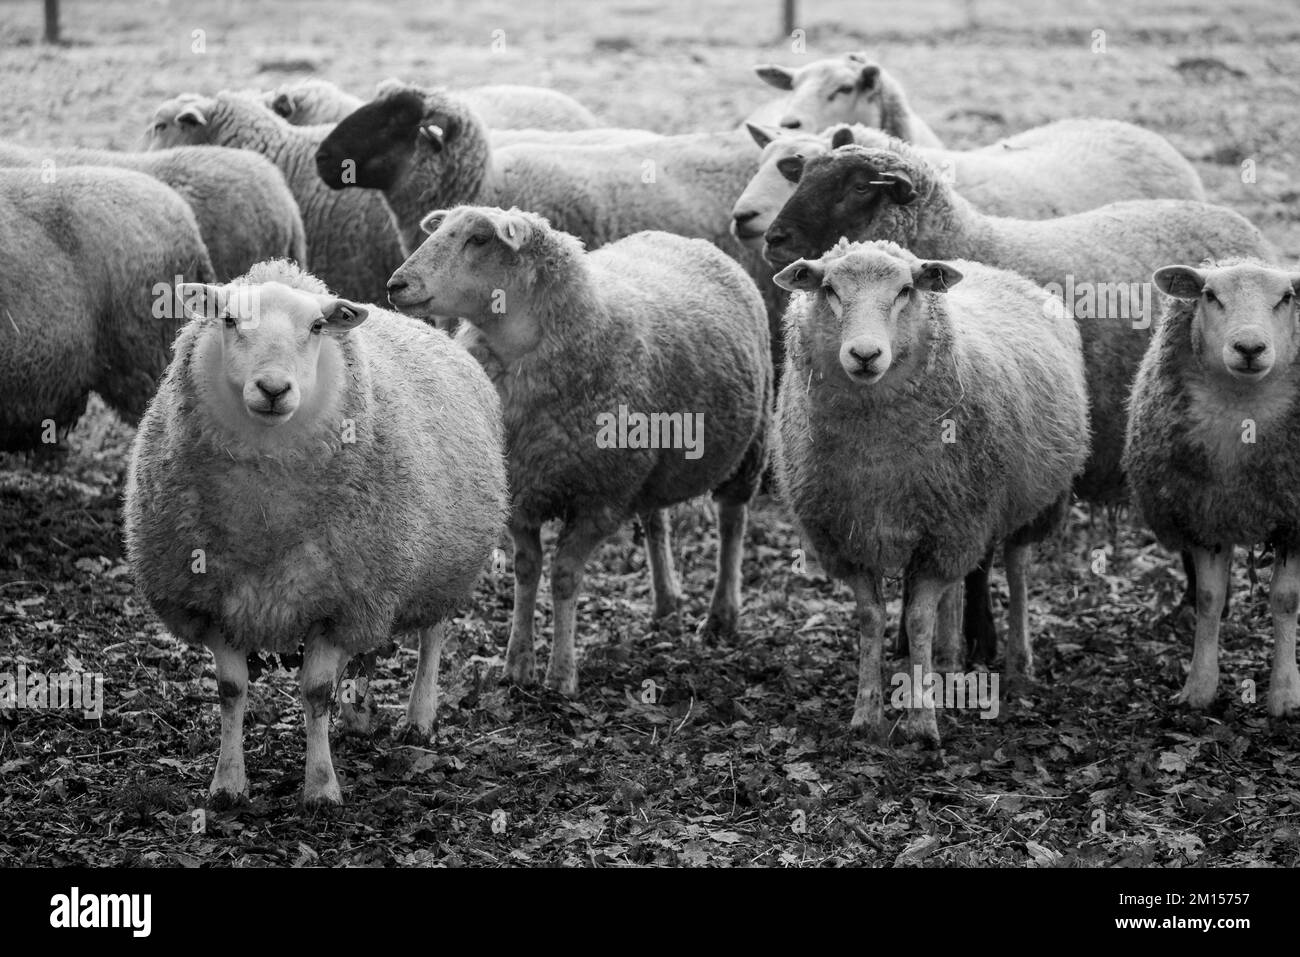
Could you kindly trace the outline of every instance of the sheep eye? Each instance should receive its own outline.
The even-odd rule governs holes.
[[[166,122],[157,122],[153,128],[155,132],[163,132],[166,128]]]
[[[319,335],[323,330],[324,325],[323,321],[316,321],[311,325],[310,331],[312,335]]]
[[[906,285],[901,288],[895,300],[903,299],[909,297],[914,290],[914,287],[910,285]]]
[[[843,85],[836,90],[836,95],[846,95],[851,94],[854,90],[854,86],[850,85]]]
[[[1214,304],[1220,303],[1214,292],[1208,289],[1204,289],[1204,297],[1207,303]]]
[[[488,242],[487,237],[477,234],[475,234],[468,237],[466,241],[468,245],[481,246],[485,245]]]
[[[870,184],[866,183],[858,183],[853,186],[854,193],[865,194],[870,191]]]
[[[1294,293],[1288,290],[1282,297],[1278,305],[1283,308],[1290,306],[1294,299]]]

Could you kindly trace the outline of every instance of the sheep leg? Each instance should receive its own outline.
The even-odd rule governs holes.
[[[902,613],[900,617],[894,647],[894,656],[903,657],[909,653],[909,645],[906,624],[906,610],[910,603],[911,591],[911,585],[908,574],[904,572],[902,579],[901,595]]]
[[[545,681],[545,686],[568,696],[576,695],[577,689],[575,628],[577,599],[586,562],[592,552],[612,530],[594,516],[586,515],[567,523],[559,536],[552,569],[551,587],[554,610],[554,635]]]
[[[1009,540],[1005,545],[1004,556],[1010,601],[1010,614],[1006,655],[1006,680],[1010,686],[1023,679],[1033,678],[1034,664],[1028,617],[1028,587],[1027,578],[1031,547],[1026,543],[1019,543]]]
[[[913,578],[911,602],[905,611],[908,621],[910,677],[920,674],[923,682],[934,682],[932,652],[938,606],[945,593],[953,584],[931,577],[918,575]],[[940,742],[934,701],[923,684],[921,689],[913,688],[911,706],[908,711],[904,729],[905,738],[936,749]],[[941,686],[932,686],[935,691],[941,691]]]
[[[356,676],[346,694],[339,694],[339,719],[340,729],[343,733],[367,736],[371,735],[377,704],[371,685],[371,678],[375,667],[376,653],[372,651],[359,657],[359,664]],[[338,677],[340,686],[345,679],[350,659],[344,659]]]
[[[1192,550],[1197,582],[1197,614],[1193,657],[1189,674],[1183,687],[1174,700],[1179,704],[1185,703],[1196,708],[1205,708],[1213,701],[1219,680],[1218,647],[1220,616],[1227,589],[1227,573],[1231,551],[1230,547],[1218,546],[1214,551],[1198,547]]]
[[[856,602],[856,618],[859,630],[858,685],[851,727],[871,740],[882,740],[884,729],[883,698],[881,679],[881,670],[885,615],[880,576],[871,571],[849,580]]]
[[[514,576],[515,580],[513,618],[506,656],[505,679],[513,684],[530,685],[535,681],[534,620],[537,596],[542,566],[542,552],[539,526],[517,526],[511,523],[510,532],[514,542]]]
[[[964,670],[965,658],[965,645],[962,632],[963,586],[959,582],[944,593],[938,605],[934,654],[936,671],[940,673],[959,673]]]
[[[306,750],[303,801],[306,807],[342,804],[341,790],[332,764],[329,737],[330,710],[335,700],[336,676],[349,657],[343,647],[330,643],[318,629],[307,638],[300,677],[306,736]]]
[[[716,578],[708,617],[703,628],[706,634],[729,636],[735,633],[741,601],[742,560],[747,517],[747,504],[743,501],[738,502],[715,498],[718,508],[719,536]]]
[[[415,666],[415,680],[411,686],[411,699],[406,706],[406,722],[408,727],[414,728],[421,737],[426,738],[433,733],[433,720],[438,712],[438,670],[442,663],[442,650],[447,641],[447,621],[440,621],[431,628],[420,629],[420,657]]]
[[[664,510],[652,510],[641,514],[640,518],[645,532],[647,560],[650,569],[655,619],[667,618],[675,613],[681,598],[681,592],[674,567],[671,545],[671,537]]]
[[[221,714],[220,750],[215,773],[209,789],[209,796],[233,801],[246,796],[248,791],[243,746],[243,723],[247,700],[248,669],[246,653],[235,649],[225,642],[218,627],[211,627],[204,640],[214,657]]]
[[[1300,711],[1300,672],[1297,668],[1296,649],[1297,614],[1300,609],[1300,555],[1279,546],[1275,557],[1274,568],[1270,589],[1270,607],[1273,618],[1274,638],[1274,650],[1268,702],[1269,713],[1276,717],[1284,717]]]
[[[1197,591],[1197,581],[1195,564],[1191,553],[1183,550],[1180,555],[1187,580],[1187,584],[1180,605],[1195,609],[1197,605],[1196,599]],[[1225,596],[1220,618],[1227,619],[1231,602],[1230,590]]]
[[[994,557],[994,549],[990,548],[984,559],[965,578],[965,591],[963,629],[966,639],[967,659],[972,667],[984,666],[989,669],[993,666],[997,653],[997,631],[994,619],[990,594],[990,573]]]

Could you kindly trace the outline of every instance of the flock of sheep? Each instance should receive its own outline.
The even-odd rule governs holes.
[[[414,736],[431,731],[445,628],[508,527],[516,590],[505,677],[531,683],[544,523],[562,521],[551,572],[554,629],[545,685],[576,694],[575,614],[586,560],[630,518],[643,525],[656,616],[672,615],[681,599],[664,510],[711,492],[719,521],[717,576],[705,630],[726,637],[738,628],[747,509],[770,464],[778,492],[829,574],[852,586],[860,631],[859,687],[851,723],[869,735],[885,732],[881,683],[885,576],[904,575],[903,642],[922,673],[992,666],[997,646],[987,579],[995,548],[1002,545],[1011,600],[1005,673],[1033,673],[1026,599],[1030,547],[1055,530],[1072,496],[1107,505],[1131,496],[1160,540],[1184,553],[1197,618],[1193,664],[1179,700],[1204,708],[1218,686],[1217,639],[1233,546],[1271,544],[1275,654],[1267,707],[1279,717],[1300,710],[1295,634],[1300,595],[1300,272],[1284,270],[1257,230],[1232,210],[1207,204],[1194,168],[1159,135],[1113,120],[1065,119],[972,151],[946,150],[881,66],[856,52],[791,69],[764,65],[757,74],[783,93],[734,131],[671,136],[606,126],[567,95],[532,87],[430,88],[387,80],[367,102],[317,80],[273,90],[180,95],[157,107],[140,153],[0,145],[0,309],[0,450],[62,443],[94,390],[137,430],[124,496],[127,548],[138,586],[172,634],[214,653],[222,726],[213,797],[247,794],[242,739],[250,651],[304,652],[301,680],[307,739],[304,799],[310,804],[342,801],[328,745],[330,710],[363,720],[337,690],[348,660],[414,630],[421,646],[406,719]],[[650,433],[598,442],[598,422],[631,410],[652,422]],[[938,745],[934,707],[908,709],[907,736]],[[703,424],[699,450],[685,455],[675,428],[687,416]],[[1166,298],[1163,318],[1141,314],[1152,282]]]

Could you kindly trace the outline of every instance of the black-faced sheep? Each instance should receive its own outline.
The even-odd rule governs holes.
[[[734,630],[740,602],[740,569],[747,507],[762,474],[772,381],[766,321],[757,289],[737,265],[707,242],[656,232],[639,233],[586,254],[579,242],[529,212],[463,207],[430,215],[430,236],[392,278],[389,295],[398,309],[418,315],[459,315],[467,321],[457,338],[488,367],[503,401],[512,503],[510,526],[515,545],[515,608],[507,658],[507,678],[527,684],[534,671],[533,617],[542,563],[540,528],[547,520],[564,520],[552,568],[555,629],[546,685],[572,695],[577,689],[574,634],[577,597],[586,560],[596,546],[634,516],[642,517],[657,615],[672,613],[679,598],[663,509],[711,491],[718,506],[720,538],[717,579],[705,628],[722,634]]]
[[[1079,331],[1061,312],[1050,320],[1051,295],[1021,277],[972,262],[925,262],[891,242],[840,244],[820,258],[796,260],[776,276],[777,283],[806,295],[793,297],[786,316],[787,366],[774,429],[778,486],[828,573],[853,586],[860,632],[859,684],[852,725],[877,736],[882,730],[881,658],[884,621],[882,576],[902,571],[911,586],[906,613],[912,665],[931,675],[931,651],[939,599],[983,559],[991,543],[1005,542],[1012,601],[1008,672],[1028,671],[1032,658],[1026,607],[1027,544],[1017,533],[1053,510],[1083,466],[1088,448],[1087,401]],[[937,746],[939,735],[933,706],[909,709],[908,734]]]
[[[1113,202],[1142,198],[1206,199],[1203,187],[1192,165],[1161,136],[1128,123],[1099,119],[1071,119],[1033,128],[979,149],[964,151],[917,147],[913,148],[974,206],[987,214],[1028,219],[1053,218],[1091,209]],[[821,133],[750,126],[750,131],[763,151],[757,173],[734,204],[732,232],[749,246],[761,246],[763,233],[793,193],[804,161],[850,143],[877,148],[894,148],[899,142],[884,131],[860,125],[834,127]]]
[[[1297,669],[1295,641],[1300,594],[1300,334],[1300,272],[1270,267],[1259,261],[1228,260],[1196,267],[1177,265],[1158,269],[1153,280],[1171,299],[1139,371],[1133,391],[1124,464],[1141,514],[1165,546],[1192,552],[1197,581],[1195,646],[1190,672],[1177,700],[1202,709],[1212,702],[1219,682],[1218,635],[1233,547],[1271,544],[1275,553],[1270,595],[1275,645],[1267,708],[1276,717],[1300,711],[1300,673]]]
[[[304,643],[301,681],[307,738],[304,798],[308,804],[342,800],[329,749],[328,718],[340,672],[350,656],[383,645],[392,634],[419,630],[420,658],[407,716],[412,728],[427,735],[436,709],[436,673],[448,616],[464,601],[501,531],[506,495],[498,398],[478,364],[444,335],[415,321],[330,296],[323,284],[288,263],[265,263],[229,286],[187,285],[181,290],[193,318],[177,338],[174,360],[137,433],[126,485],[124,513],[127,549],[138,587],[173,635],[206,646],[214,653],[222,715],[221,750],[210,793],[239,798],[247,789],[242,742],[249,651],[293,652]]]
[[[0,332],[0,450],[25,450],[60,441],[84,411],[89,391],[96,391],[129,423],[136,424],[169,362],[169,348],[181,323],[173,294],[175,281],[213,281],[213,269],[191,209],[176,192],[151,177],[123,170],[86,167],[59,169],[50,177],[34,170],[6,169],[0,177]]]

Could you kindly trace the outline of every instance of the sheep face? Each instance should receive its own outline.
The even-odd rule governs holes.
[[[267,430],[287,427],[295,417],[308,420],[335,404],[343,389],[344,362],[336,341],[322,347],[325,340],[346,334],[368,316],[365,308],[334,297],[290,288],[276,282],[258,286],[243,284],[220,286],[184,283],[179,291],[189,317],[209,324],[198,350],[196,373],[200,394],[217,416],[238,433],[250,433],[250,422]]]
[[[852,241],[879,239],[901,240],[886,224],[890,210],[913,203],[919,192],[913,181],[923,180],[922,171],[912,169],[902,156],[891,151],[847,145],[808,160],[786,160],[785,176],[797,180],[795,191],[765,233],[763,255],[774,267],[781,268],[799,258],[817,257],[842,237]]]
[[[783,288],[811,293],[815,298],[812,307],[800,313],[800,336],[817,366],[830,375],[836,364],[854,385],[873,386],[893,371],[892,380],[905,381],[916,366],[923,362],[928,335],[929,293],[943,293],[962,278],[960,272],[945,263],[919,261],[892,244],[844,246],[837,247],[818,260],[799,259],[776,275],[775,282]]]
[[[521,304],[527,302],[528,269],[521,269],[521,249],[537,226],[517,211],[467,206],[429,214],[420,226],[430,235],[395,273],[388,285],[390,303],[403,313],[428,321],[450,316],[462,317],[479,328],[492,344],[498,357],[507,363],[532,350],[542,336],[537,320]]]
[[[1199,269],[1179,264],[1158,269],[1153,278],[1158,288],[1173,298],[1196,303],[1191,322],[1191,339],[1196,356],[1208,371],[1237,381],[1253,383],[1265,381],[1276,368],[1281,375],[1291,368],[1300,347],[1300,319],[1295,298],[1300,288],[1300,273],[1290,273],[1248,262],[1214,269]]]
[[[746,124],[762,151],[758,170],[733,206],[732,234],[744,245],[757,249],[762,247],[764,233],[775,217],[793,194],[804,161],[828,151],[828,145],[817,136]]]
[[[210,142],[211,136],[208,120],[213,103],[212,99],[192,94],[183,94],[161,104],[155,111],[144,136],[144,148],[154,150],[187,145],[200,145]]]
[[[779,125],[789,129],[800,129],[815,133],[835,123],[856,122],[877,127],[882,125],[883,115],[880,100],[882,70],[862,53],[850,53],[843,56],[817,61],[795,71],[770,64],[755,67],[756,74],[771,86],[789,93]]]
[[[401,182],[415,165],[427,171],[436,179],[445,161],[443,154],[461,132],[460,119],[441,108],[436,97],[429,98],[417,89],[394,85],[387,88],[374,100],[360,107],[339,122],[318,148],[316,159],[318,175],[330,188],[339,189],[349,186],[386,190]],[[438,202],[435,195],[428,198],[431,204]]]

